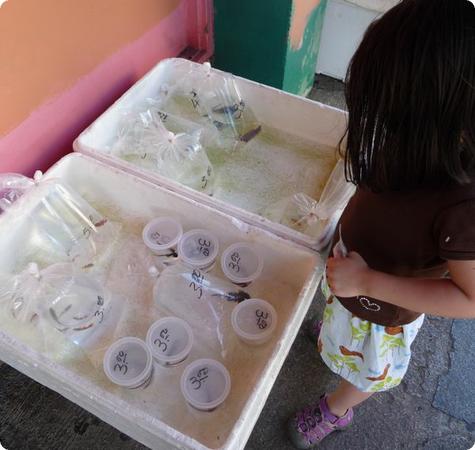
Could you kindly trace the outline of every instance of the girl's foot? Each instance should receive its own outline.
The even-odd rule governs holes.
[[[340,431],[345,429],[351,424],[353,417],[353,410],[349,409],[344,416],[338,417],[332,414],[328,407],[326,399],[326,394],[320,398],[320,402],[312,407],[308,407],[299,412],[292,418],[288,421],[288,430],[290,439],[294,446],[299,449],[309,449],[321,442],[325,437],[334,431]]]

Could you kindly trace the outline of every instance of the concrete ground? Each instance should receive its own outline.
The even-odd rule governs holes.
[[[471,343],[475,332],[475,321],[465,321],[428,318],[413,346],[413,359],[407,375],[401,386],[385,393],[375,395],[357,409],[353,426],[349,431],[332,435],[319,448],[330,450],[384,450],[413,449],[436,450],[468,450],[475,444],[475,346]],[[87,449],[139,450],[144,447],[57,394],[29,379],[8,366],[3,364],[0,369],[0,441],[7,450],[42,449],[54,450]],[[289,416],[300,407],[318,398],[320,394],[334,387],[338,380],[324,365],[315,351],[315,347],[305,336],[303,327],[293,346],[246,447],[246,450],[286,450],[291,448],[285,434],[284,424]],[[311,94],[312,98],[339,107],[344,107],[341,83],[325,77],[319,77]],[[323,299],[318,294],[306,319],[322,315]]]

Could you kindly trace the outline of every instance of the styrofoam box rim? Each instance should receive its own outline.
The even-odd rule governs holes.
[[[205,445],[165,424],[161,421],[140,410],[134,409],[135,421],[131,421],[126,412],[130,405],[71,371],[48,359],[10,335],[0,330],[0,359],[31,378],[57,392],[150,448],[164,448],[155,444],[165,444],[175,448],[202,450],[210,450]],[[255,385],[247,401],[226,442],[219,449],[224,450],[239,450],[244,448],[281,368],[296,337],[301,324],[312,301],[322,275],[323,262],[321,256],[297,244],[281,238],[261,229],[246,225],[278,241],[312,255],[317,263],[307,278],[301,290],[297,301],[290,314],[282,335],[263,371],[263,376]],[[134,175],[125,173],[121,170],[90,157],[77,153],[73,153],[66,156],[57,162],[42,178],[46,180],[57,177],[61,170],[62,166],[82,159],[131,179],[136,183],[144,185],[151,189],[159,190],[190,203],[195,201],[179,193],[171,192],[164,188]],[[17,211],[21,211],[29,196],[25,193],[0,220],[6,220]],[[231,216],[208,205],[200,205],[211,213],[226,216],[231,220],[236,220]]]
[[[172,191],[182,193],[189,197],[228,213],[248,223],[268,230],[277,235],[316,250],[320,250],[328,244],[328,240],[337,218],[329,221],[321,236],[314,238],[252,212],[199,192],[165,177],[147,171],[92,147],[85,142],[90,134],[102,123],[102,119],[116,109],[120,109],[120,105],[149,83],[157,71],[163,70],[163,66],[171,65],[181,58],[169,58],[161,61],[155,66],[117,100],[75,139],[73,145],[74,151],[83,153],[98,159],[116,167],[139,176],[153,183],[163,186]],[[276,128],[289,131],[301,137],[312,140],[315,138],[314,127],[302,125],[302,117],[309,116],[304,110],[313,110],[313,117],[318,111],[318,116],[333,124],[322,133],[318,133],[323,145],[336,146],[346,129],[347,113],[339,109],[256,82],[240,77],[234,76],[240,88],[259,90],[273,96],[277,99],[285,99],[287,105],[286,110],[294,110],[294,116],[299,118],[290,127],[289,120],[282,120],[278,112],[272,112],[272,116],[269,122]],[[192,66],[199,64],[183,59]],[[220,73],[224,73],[217,69],[211,69]]]

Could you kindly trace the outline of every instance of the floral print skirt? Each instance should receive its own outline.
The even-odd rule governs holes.
[[[384,391],[396,386],[400,383],[407,370],[411,355],[410,347],[424,320],[424,314],[409,324],[397,327],[386,327],[364,320],[360,319],[344,308],[328,289],[323,289],[327,303],[318,342],[318,350],[322,358],[328,367],[361,391],[368,392]]]

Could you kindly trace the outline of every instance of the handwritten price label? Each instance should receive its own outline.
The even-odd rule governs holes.
[[[203,290],[204,276],[199,270],[195,269],[194,269],[192,273],[192,282],[190,282],[189,287],[193,289],[197,296],[198,300],[202,298],[203,294]]]
[[[239,273],[241,268],[240,267],[241,256],[240,255],[238,252],[234,252],[231,256],[230,259],[232,260],[228,263],[228,267],[234,271],[234,272]]]
[[[197,109],[199,105],[199,102],[198,93],[194,90],[193,89],[190,93],[191,97],[190,100],[193,106],[193,108]]]
[[[256,321],[258,327],[263,330],[263,329],[267,328],[268,324],[267,320],[269,316],[269,314],[258,309],[255,312],[257,320]]]
[[[123,351],[119,351],[119,352],[116,356],[116,363],[113,370],[115,371],[119,371],[122,375],[126,375],[127,371],[128,373],[128,368],[127,353]]]
[[[199,238],[198,241],[198,251],[207,258],[210,254],[210,248],[212,247],[212,243],[209,241],[203,238]]]
[[[155,231],[150,234],[151,241],[152,240],[158,245],[164,245],[170,242],[171,240],[171,238],[169,236],[161,234],[160,232],[156,231]]]
[[[196,375],[189,378],[194,390],[200,390],[203,385],[205,381],[208,377],[208,369],[209,368],[205,367],[201,369],[200,369]]]
[[[97,299],[97,304],[98,308],[95,313],[95,317],[99,318],[98,319],[99,324],[103,322],[104,318],[104,307],[103,309],[104,303],[104,299],[102,296],[98,296]]]
[[[234,114],[233,114],[235,119],[241,119],[242,116],[245,108],[245,103],[242,99],[239,103],[234,105],[235,110],[236,110]]]
[[[82,231],[83,231],[83,235],[87,238],[89,238],[91,235],[93,230],[91,226],[87,225],[89,226],[85,226]]]
[[[201,183],[201,188],[204,189],[207,187],[209,180],[210,176],[211,178],[212,171],[211,166],[208,166],[206,173],[206,175],[203,175],[201,179],[202,185]]]
[[[161,234],[157,231],[153,231],[150,236],[151,238],[156,244],[161,245],[161,240],[160,242]]]
[[[162,122],[165,123],[167,121],[168,115],[167,113],[161,111],[157,111],[157,114]]]
[[[171,339],[168,329],[165,328],[160,331],[160,337],[154,340],[154,345],[155,345],[164,353],[166,352],[168,348],[168,344],[170,343],[170,339]]]

